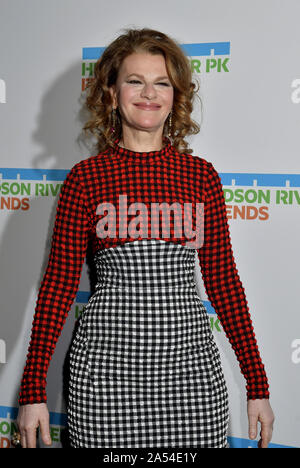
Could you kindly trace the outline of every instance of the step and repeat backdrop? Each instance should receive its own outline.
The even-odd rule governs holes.
[[[148,27],[163,31],[178,41],[188,56],[195,77],[200,84],[200,101],[195,102],[193,117],[201,126],[201,132],[189,139],[195,155],[212,162],[219,173],[223,184],[235,260],[246,294],[258,344],[270,383],[270,402],[276,417],[271,448],[300,448],[300,300],[299,296],[300,180],[300,58],[300,1],[187,0],[183,2],[153,0],[149,3],[144,0],[106,2],[99,0],[48,0],[2,0],[0,8],[0,189],[0,291],[1,307],[0,330],[0,447],[10,448],[18,411],[18,394],[27,352],[38,289],[47,264],[58,195],[66,175],[75,163],[94,154],[91,146],[82,136],[82,128],[88,116],[84,110],[85,89],[94,72],[94,64],[107,45],[128,27]],[[66,428],[65,367],[75,324],[91,294],[89,267],[85,261],[78,291],[51,361],[47,382],[48,405],[53,447],[66,448]],[[245,382],[233,351],[214,310],[207,299],[198,262],[195,272],[199,293],[208,311],[213,332],[220,350],[230,401],[230,421],[228,439],[231,448],[257,448],[257,441],[249,441]]]

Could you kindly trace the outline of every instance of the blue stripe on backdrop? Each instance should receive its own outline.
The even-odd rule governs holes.
[[[290,187],[300,187],[300,174],[277,174],[255,173],[219,173],[223,185],[227,185],[231,186],[234,179],[235,185],[240,186],[248,186],[279,187],[283,187],[287,188],[288,181]]]
[[[87,291],[78,291],[77,295],[76,296],[76,302],[79,303],[86,304],[91,296],[91,292]],[[202,300],[202,301],[204,305],[207,310],[208,314],[216,314],[215,309],[214,309],[209,301],[206,301]]]
[[[214,51],[214,55],[230,55],[230,42],[213,42],[211,43],[201,43],[181,44],[180,46],[187,55],[192,56],[211,56],[211,52]],[[97,60],[101,56],[104,51],[106,47],[84,47],[82,50],[82,60]]]
[[[228,437],[227,439],[230,446],[230,448],[257,448],[257,446],[258,440],[252,440],[235,437]],[[270,443],[268,448],[300,448],[300,447],[287,446],[285,445]]]
[[[0,418],[5,419],[11,420],[15,421],[17,417],[18,413],[18,407],[0,406]],[[67,415],[63,413],[61,413],[49,412],[50,418],[50,425],[66,426],[67,422]]]
[[[47,180],[54,181],[63,181],[66,177],[70,169],[43,169],[21,168],[0,168],[0,174],[2,179],[9,180],[18,180],[18,176],[20,180],[43,181],[44,175]]]
[[[230,437],[227,438],[230,448],[257,448],[257,440],[253,441],[252,440],[235,437]],[[17,417],[18,411],[18,407],[0,406],[0,418],[10,420],[15,422]],[[67,416],[65,413],[61,413],[49,412],[50,416],[50,426],[57,426],[66,427],[67,423]],[[270,443],[268,448],[300,448],[300,447],[286,446],[286,445]]]
[[[266,187],[285,187],[289,184],[290,187],[300,187],[300,174],[283,174],[261,173],[219,173],[222,184],[231,187],[234,180],[234,186],[248,186],[253,187],[257,186]],[[0,168],[0,176],[5,180],[23,180],[42,181],[45,176],[45,180],[54,181],[63,181],[71,169],[42,169],[20,168]]]
[[[102,54],[106,48],[107,47],[84,47],[82,50],[82,60],[97,60]]]

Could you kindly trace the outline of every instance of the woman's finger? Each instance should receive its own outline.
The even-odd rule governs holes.
[[[47,445],[51,445],[52,443],[52,441],[50,433],[49,418],[41,419],[40,424],[40,429],[41,435],[43,442]]]
[[[261,444],[261,448],[268,448],[268,446],[272,437],[272,429],[271,424],[263,423],[261,423],[261,437],[262,441]]]
[[[20,430],[21,438],[21,444],[22,448],[27,448],[26,441],[26,436],[24,430]]]
[[[26,440],[26,448],[36,448],[36,428],[27,428],[26,430],[25,428]]]
[[[257,427],[258,417],[255,415],[248,414],[249,424],[249,436],[251,439],[255,439],[257,436]]]

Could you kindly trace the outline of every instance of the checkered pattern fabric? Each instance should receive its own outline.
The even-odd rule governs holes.
[[[151,210],[152,203],[190,203],[194,208],[196,203],[204,203],[204,245],[197,250],[204,283],[208,298],[215,309],[226,334],[235,352],[242,372],[247,382],[247,399],[269,398],[268,381],[260,355],[243,286],[240,279],[233,256],[225,205],[221,182],[213,164],[200,157],[177,152],[167,139],[162,150],[145,153],[133,151],[120,147],[115,139],[114,147],[79,162],[72,167],[63,184],[59,197],[49,259],[38,294],[27,358],[22,378],[19,399],[19,405],[46,402],[46,379],[48,367],[63,326],[77,292],[88,242],[90,242],[94,253],[105,249],[114,248],[136,240],[155,238],[186,247],[186,236],[178,234],[177,228],[182,225],[182,214],[176,212],[170,222],[170,232],[164,232],[164,221],[151,224],[151,216],[145,224],[143,217],[139,227],[142,233],[136,237],[132,232],[121,231],[124,218],[118,195],[123,195],[128,208],[133,203],[141,202]],[[112,206],[116,211],[116,231],[109,224],[106,238],[99,236],[99,223],[105,216],[113,219]],[[191,221],[192,229],[196,230],[196,216],[194,211],[188,213],[187,221]],[[107,211],[99,211],[99,206],[106,202]],[[133,218],[136,214],[128,214],[128,226]],[[151,229],[155,225],[158,231],[153,235]]]
[[[197,293],[194,279],[195,251],[187,247],[162,240],[144,239],[100,251],[95,257],[99,280],[96,291],[84,309],[70,353],[70,378],[68,410],[68,420],[71,445],[76,448],[123,447],[180,447],[225,448],[227,443],[228,413],[228,393],[221,366],[220,354],[212,334],[207,312]]]

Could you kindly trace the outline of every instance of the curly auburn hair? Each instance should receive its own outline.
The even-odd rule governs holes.
[[[92,114],[92,118],[86,122],[83,128],[86,135],[89,130],[97,139],[97,151],[101,152],[113,146],[113,140],[122,136],[122,122],[118,107],[116,111],[115,133],[111,132],[111,115],[113,103],[109,87],[116,83],[118,72],[123,60],[132,53],[145,52],[155,55],[160,54],[164,56],[169,77],[174,90],[174,95],[172,113],[172,123],[171,134],[172,144],[178,152],[192,153],[193,151],[184,139],[187,135],[199,133],[201,127],[191,119],[194,97],[197,96],[202,104],[201,98],[197,95],[199,88],[192,81],[192,73],[188,59],[177,42],[162,32],[147,28],[139,29],[126,29],[125,33],[116,38],[104,51],[95,64],[94,79],[89,82],[87,88],[86,106]],[[167,136],[168,128],[168,119],[166,119],[163,131],[163,136]]]

